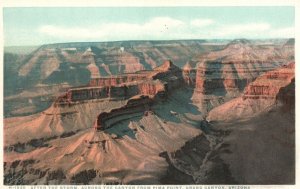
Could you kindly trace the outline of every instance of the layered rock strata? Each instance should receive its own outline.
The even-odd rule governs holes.
[[[97,99],[110,98],[114,99],[123,98],[127,99],[132,97],[136,95],[145,95],[154,96],[157,94],[163,95],[172,89],[177,88],[183,85],[184,81],[181,69],[176,66],[170,61],[165,61],[162,65],[156,68],[152,71],[147,71],[137,72],[133,74],[123,75],[114,77],[106,78],[108,77],[93,79],[91,80],[88,86],[78,87],[69,89],[66,93],[61,96],[56,100],[55,105],[69,105],[72,103],[85,100]]]
[[[264,111],[267,111],[275,106],[280,106],[283,104],[287,106],[292,108],[295,100],[295,90],[294,86],[295,78],[294,67],[294,63],[292,63],[287,66],[284,66],[275,70],[270,71],[264,74],[259,77],[253,82],[248,85],[245,89],[243,95],[215,108],[209,112],[208,119],[211,120],[224,120],[229,121],[235,119],[244,118],[244,119],[260,113]]]
[[[120,108],[112,109],[111,111],[107,112],[103,112],[99,114],[95,123],[94,128],[96,130],[104,130],[110,127],[121,120],[125,120],[127,115],[131,120],[134,117],[138,117],[143,115],[148,115],[150,108],[151,110],[152,99],[147,96],[139,96],[129,100],[126,104]]]
[[[286,85],[286,82],[291,83],[295,76],[294,69],[294,63],[290,63],[290,64],[279,69],[274,70],[266,73],[259,77],[253,82],[249,84],[246,88],[244,92],[243,99],[253,99],[264,98],[269,99],[267,98],[275,99],[282,87]]]
[[[211,109],[229,100],[242,94],[245,87],[259,76],[264,73],[286,64],[293,59],[286,54],[291,54],[291,52],[281,54],[273,49],[273,51],[263,46],[257,46],[246,40],[236,40],[226,46],[223,50],[217,51],[213,51],[201,57],[201,59],[198,64],[196,77],[195,92],[193,99],[198,105],[203,112],[207,112]],[[276,56],[274,55],[274,51],[276,52]]]

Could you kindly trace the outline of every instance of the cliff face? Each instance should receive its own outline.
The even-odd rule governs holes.
[[[24,112],[24,114],[28,114],[40,111],[49,105],[44,103],[44,98],[55,98],[58,92],[65,90],[65,86],[72,87],[85,85],[90,82],[91,86],[114,85],[121,83],[137,80],[146,79],[142,76],[130,76],[131,74],[140,70],[150,70],[160,65],[164,60],[169,59],[173,60],[178,67],[183,68],[184,76],[184,80],[187,85],[194,87],[199,79],[199,82],[197,90],[201,90],[201,77],[196,80],[197,71],[196,64],[204,60],[211,60],[217,62],[218,58],[221,58],[223,63],[228,62],[257,62],[261,61],[266,62],[271,61],[275,64],[288,59],[293,59],[294,45],[290,43],[282,44],[277,44],[261,45],[256,41],[247,42],[235,41],[226,46],[225,43],[213,42],[209,43],[199,40],[193,40],[183,41],[137,41],[102,43],[73,43],[44,45],[21,59],[20,64],[13,74],[6,74],[11,79],[5,79],[5,91],[10,90],[6,93],[12,96],[7,98],[14,100],[6,100],[5,110],[6,116],[19,115],[23,113],[12,113],[15,112]],[[237,79],[233,81],[225,81],[233,83],[240,89],[244,87],[245,79],[241,85]],[[23,108],[19,105],[21,103],[32,107],[33,111],[19,110]],[[24,96],[24,93],[34,93],[40,97],[32,99],[30,95]],[[254,55],[249,58],[248,51],[255,49]],[[47,93],[49,87],[58,88]],[[237,87],[233,87],[231,91],[237,91]],[[249,65],[249,69],[257,69]],[[119,75],[125,73],[129,76]],[[234,86],[233,84],[226,88],[230,88]],[[208,71],[212,68],[207,67]],[[9,62],[6,57],[5,61]],[[37,102],[32,104],[32,101]]]
[[[295,79],[294,77],[291,81],[291,83],[285,87],[281,88],[276,96],[276,101],[281,103],[283,106],[282,108],[284,112],[291,112],[293,116],[294,114],[295,116],[295,83]]]
[[[254,64],[242,63],[244,62],[233,64],[234,63],[225,64],[221,62],[206,62],[199,65],[197,69],[196,82],[196,92],[199,92],[203,94],[212,94],[216,91],[220,90],[219,91],[225,94],[231,92],[238,92],[242,91],[245,86],[250,82],[255,79],[258,75],[266,70],[265,66],[258,63],[259,64]],[[254,66],[258,69],[253,69]],[[270,69],[273,67],[269,68]]]
[[[56,100],[56,105],[70,104],[73,103],[86,100],[99,99],[103,99],[107,98],[114,99],[126,99],[136,95],[146,95],[153,96],[160,92],[166,92],[165,86],[161,81],[157,80],[153,81],[148,81],[136,83],[129,83],[120,85],[110,86],[111,85],[100,87],[83,87],[79,88],[69,89],[67,93]]]
[[[143,79],[141,78],[118,78],[116,75],[132,73],[142,70],[150,70],[158,66],[166,59],[171,59],[175,62],[177,66],[181,67],[188,61],[200,53],[207,52],[212,50],[218,49],[224,45],[205,44],[203,40],[180,40],[176,41],[137,41],[92,43],[72,43],[43,45],[32,52],[21,56],[18,65],[13,72],[5,72],[5,94],[9,94],[9,99],[5,100],[5,116],[8,117],[20,115],[28,115],[39,112],[50,106],[50,103],[45,103],[45,98],[55,99],[57,93],[65,90],[65,86],[72,87],[85,85],[90,82],[93,86],[98,81],[100,82],[98,86],[103,82],[107,83],[111,82],[111,86],[117,83]],[[16,63],[13,56],[5,56],[5,67],[10,67],[9,61]],[[107,79],[100,81],[93,78],[111,77],[114,79]],[[39,97],[32,98],[31,95],[23,95],[28,93],[32,93]],[[46,90],[52,87],[58,90]],[[32,108],[23,108],[25,105]]]
[[[287,53],[279,54],[280,49],[273,50],[273,46],[264,46],[254,45],[248,41],[244,41],[236,40],[227,45],[223,50],[211,52],[202,56],[203,59],[198,63],[196,71],[192,66],[193,62],[188,61],[181,70],[170,61],[166,61],[161,65],[152,70],[138,71],[134,73],[105,77],[92,78],[87,86],[78,88],[70,89],[66,95],[56,102],[64,104],[83,100],[109,98],[129,98],[133,96],[142,94],[147,95],[155,95],[160,92],[163,95],[172,90],[185,85],[191,87],[195,87],[194,94],[192,98],[193,102],[198,106],[204,114],[213,108],[235,97],[239,96],[247,85],[260,75],[277,67],[286,63],[289,59]],[[254,85],[249,85],[246,93],[243,98],[253,98],[250,93],[261,93],[261,96],[266,96],[266,90],[270,93],[276,93],[278,89],[271,89],[261,84]],[[270,73],[264,77],[271,78],[285,77],[283,72],[279,77],[277,73]]]
[[[135,80],[134,84],[132,85],[124,83],[120,88],[122,89],[115,93],[119,97],[123,97],[128,98],[135,96],[134,98],[129,100],[126,105],[120,108],[114,109],[109,112],[103,112],[98,116],[95,127],[96,130],[104,130],[108,128],[120,119],[122,120],[125,115],[132,116],[130,117],[139,116],[144,113],[148,115],[153,98],[165,100],[161,97],[167,96],[168,91],[173,92],[177,89],[183,86],[182,70],[176,66],[169,60],[167,60],[160,66],[154,68],[154,70],[147,73],[141,73],[142,76],[146,76],[147,79],[141,80]],[[108,91],[108,97],[112,98],[116,97],[111,93],[112,87],[107,87]],[[139,73],[135,76],[139,77]],[[137,97],[135,95],[143,95]]]
[[[58,73],[67,69],[78,69],[77,66],[80,65],[88,72],[82,74],[86,74],[88,78],[91,78],[115,75],[125,73],[133,73],[142,70],[150,70],[160,65],[163,60],[170,59],[174,60],[178,64],[177,66],[182,67],[184,63],[188,61],[200,52],[206,52],[212,48],[220,48],[217,46],[213,47],[204,44],[202,48],[198,48],[201,46],[201,41],[192,41],[152,42],[148,43],[145,41],[140,42],[116,43],[87,43],[47,45],[42,46],[24,58],[18,70],[18,77],[22,77],[24,79],[30,79],[33,86],[38,83],[44,83],[55,82],[52,77],[57,77],[63,73]],[[66,66],[62,65],[67,63],[70,64]],[[80,83],[87,82],[85,80]],[[72,85],[74,83],[68,83]]]
[[[165,151],[174,151],[182,146],[187,140],[201,134],[200,130],[195,127],[198,113],[193,105],[189,103],[189,97],[184,89],[173,90],[168,101],[157,101],[148,97],[142,98],[138,96],[124,100],[95,100],[81,101],[68,106],[53,106],[42,113],[28,117],[10,118],[5,120],[5,150],[4,165],[5,184],[17,184],[22,177],[22,183],[35,184],[49,183],[56,184],[70,183],[79,184],[94,184],[98,183],[109,184],[136,184],[140,183],[147,184],[160,183],[159,179],[163,176],[167,168],[167,163],[159,154]],[[104,131],[96,132],[93,127],[98,122],[105,127]],[[189,111],[194,111],[190,116],[185,114]]]
[[[262,98],[269,98],[274,99],[278,95],[280,90],[287,84],[285,83],[291,83],[295,76],[294,69],[294,63],[290,63],[290,64],[279,69],[274,70],[266,73],[259,77],[253,82],[247,86],[244,92],[243,99],[251,98],[255,99]]]
[[[198,103],[200,108],[204,111],[208,111],[216,105],[221,104],[215,100],[218,99],[222,99],[222,102],[227,101],[241,94],[246,86],[260,75],[277,67],[285,64],[291,60],[294,60],[288,54],[294,54],[290,51],[283,53],[281,49],[275,49],[271,46],[264,46],[254,45],[248,41],[244,41],[236,40],[227,45],[223,50],[211,52],[203,56],[197,67],[194,101]],[[262,86],[252,90],[261,91],[267,90]],[[205,105],[208,101],[209,105]],[[273,77],[276,77],[274,72]]]
[[[247,118],[253,116],[262,112],[267,111],[275,106],[284,106],[286,111],[290,107],[293,109],[295,94],[294,81],[295,83],[294,63],[290,63],[289,65],[267,72],[259,77],[245,88],[243,95],[215,108],[209,112],[208,119],[211,120],[224,120],[229,121],[235,119]]]
[[[182,87],[184,82],[181,69],[176,66],[170,61],[165,61],[162,65],[156,68],[152,71],[146,71],[138,72],[131,74],[114,77],[107,78],[107,77],[102,78],[92,79],[89,85],[70,89],[67,92],[67,93],[61,96],[56,100],[55,105],[65,105],[80,101],[95,99],[111,98],[112,99],[127,99],[136,95],[148,95],[152,97],[158,94],[162,95],[175,88]]]
[[[93,87],[94,86],[102,87],[105,86],[112,86],[119,85],[119,84],[131,82],[138,81],[146,80],[147,78],[147,74],[123,74],[125,75],[120,75],[108,77],[106,77],[92,78],[89,83],[89,86]]]
[[[152,101],[148,96],[139,96],[129,100],[125,105],[119,108],[114,109],[108,112],[104,112],[100,113],[95,122],[94,126],[95,130],[105,130],[109,128],[121,120],[124,120],[126,116],[131,118],[138,117],[142,116],[144,114],[148,114],[149,112]]]

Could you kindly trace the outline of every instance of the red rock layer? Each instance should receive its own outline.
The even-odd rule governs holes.
[[[258,76],[262,73],[273,69],[278,65],[275,63],[257,63],[259,62],[254,63],[244,62],[231,63],[213,62],[207,61],[200,64],[197,69],[196,78],[196,91],[203,94],[212,94],[216,91],[220,91],[224,93],[227,93],[231,91],[241,92],[247,84],[254,80]]]
[[[129,98],[136,95],[146,95],[153,96],[157,94],[158,93],[164,93],[165,91],[165,86],[162,82],[158,81],[148,81],[146,82],[141,82],[136,84],[124,85],[115,86],[97,87],[88,87],[69,89],[67,93],[61,97],[57,99],[56,103],[57,105],[70,104],[74,102],[85,100],[99,99],[104,98]]]
[[[285,46],[281,49],[266,45],[255,45],[250,41],[242,39],[234,40],[223,49],[216,51],[212,51],[201,56],[197,67],[196,84],[196,90],[203,94],[210,94],[216,91],[220,91],[226,94],[231,91],[242,92],[245,86],[261,74],[274,69],[292,60],[293,50]],[[282,53],[283,49],[287,49],[286,53]]]
[[[152,71],[141,71],[130,74],[126,74],[112,77],[104,77],[91,79],[90,83],[86,86],[81,87],[77,87],[69,89],[66,94],[63,95],[56,100],[56,105],[61,105],[70,104],[74,102],[85,100],[107,98],[124,98],[126,99],[136,95],[144,95],[155,96],[157,93],[164,97],[167,92],[172,89],[180,87],[183,83],[182,71],[170,61],[165,61],[162,65],[156,68]]]
[[[291,63],[290,65],[282,67],[282,68],[271,71],[259,77],[252,83],[247,86],[244,92],[243,99],[252,98],[250,99],[266,98],[270,98],[275,99],[280,90],[284,87],[290,83],[291,83],[295,76],[294,69],[294,63]]]
[[[120,75],[108,77],[92,78],[89,83],[89,86],[93,87],[96,86],[100,87],[107,86],[113,86],[130,82],[146,80],[148,78],[147,74],[127,74],[125,75]]]
[[[237,98],[231,100],[211,110],[208,115],[206,119],[213,121],[226,121],[242,119],[248,118],[263,112],[269,111],[274,108],[278,107],[280,111],[287,112],[294,112],[295,108],[295,75],[293,65],[289,65],[287,66],[278,68],[275,70],[270,71],[264,74],[259,77],[245,88],[243,95]]]

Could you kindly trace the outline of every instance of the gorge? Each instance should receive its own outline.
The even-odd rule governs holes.
[[[219,43],[205,43],[205,41],[177,41],[155,42],[144,41],[136,42],[52,44],[40,47],[22,60],[18,68],[11,68],[21,81],[13,88],[7,89],[5,99],[7,116],[4,120],[4,183],[9,185],[28,184],[291,184],[295,183],[295,67],[293,39],[269,42],[241,39]],[[20,107],[13,104],[21,102],[36,111],[16,111]],[[42,99],[47,99],[48,105],[41,107]],[[277,158],[271,159],[275,153]]]

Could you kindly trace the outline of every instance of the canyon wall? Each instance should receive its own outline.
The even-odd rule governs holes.
[[[287,65],[282,67],[282,68],[271,71],[268,72],[259,77],[253,82],[249,84],[246,88],[244,92],[243,99],[246,99],[251,98],[249,99],[268,98],[275,99],[277,95],[282,88],[283,85],[287,82],[291,83],[294,78],[295,78],[294,67],[295,63],[291,63]]]
[[[96,43],[71,43],[44,45],[38,48],[20,59],[18,65],[11,74],[5,74],[5,94],[9,94],[17,98],[13,99],[5,96],[5,116],[22,115],[38,112],[47,108],[48,104],[43,103],[45,96],[55,99],[57,92],[47,91],[46,88],[61,85],[71,87],[85,86],[89,83],[90,86],[114,85],[132,81],[146,79],[147,71],[140,70],[151,70],[157,67],[166,59],[172,59],[177,66],[183,69],[183,76],[185,84],[194,87],[196,82],[196,64],[204,60],[211,60],[216,61],[219,57],[223,63],[233,61],[266,62],[279,63],[289,59],[294,59],[294,44],[284,40],[265,42],[259,41],[235,40],[228,44],[229,40],[221,41],[213,41],[209,42],[202,40],[181,40],[177,41],[139,41]],[[40,97],[32,99],[27,96],[23,98],[23,93],[38,93]],[[5,67],[9,65],[11,56],[5,56]],[[233,84],[229,86],[243,86],[246,81],[241,83]],[[58,91],[62,91],[66,87],[60,87]],[[235,80],[227,82],[234,83],[239,82]],[[28,110],[24,109],[23,106],[29,106]],[[253,50],[253,53],[249,55],[248,51]],[[137,77],[134,72],[139,72]],[[202,79],[198,79],[200,85]],[[44,86],[44,90],[39,89]],[[37,103],[30,103],[33,101]]]
[[[213,108],[229,100],[242,94],[246,86],[262,74],[276,68],[287,64],[294,59],[286,54],[291,54],[294,52],[291,50],[280,55],[280,53],[274,56],[275,49],[264,47],[266,46],[253,45],[250,41],[244,40],[245,41],[235,40],[228,44],[224,49],[217,51],[213,51],[200,57],[197,68],[195,87],[195,92],[193,98],[193,100],[203,112],[207,112]],[[257,85],[256,90],[267,90],[265,86],[261,86],[261,89]]]
[[[137,41],[115,42],[93,42],[71,43],[43,45],[25,54],[20,55],[18,62],[14,61],[14,57],[5,52],[5,73],[4,77],[5,97],[19,96],[13,100],[5,98],[5,117],[30,115],[45,110],[52,102],[45,103],[43,99],[48,98],[55,99],[58,92],[47,91],[46,88],[63,84],[64,86],[73,87],[84,86],[90,82],[95,85],[93,78],[101,78],[136,72],[142,70],[151,70],[160,65],[165,59],[172,59],[180,67],[199,53],[206,52],[217,49],[225,44],[216,45],[206,44],[204,40],[177,40],[175,41]],[[39,94],[39,98],[22,97],[23,93],[30,93]],[[40,86],[45,86],[43,93],[39,91]],[[65,87],[60,87],[59,91],[65,90]],[[9,67],[14,67],[13,71],[8,70]],[[111,84],[119,83],[112,80]],[[111,81],[104,81],[108,83]]]
[[[91,78],[91,79],[88,85],[92,87],[96,86],[100,87],[105,86],[113,86],[121,84],[130,82],[146,80],[148,78],[147,74],[131,73],[133,74],[129,74],[119,75],[107,77]]]
[[[66,105],[70,105],[74,103],[87,100],[100,99],[127,99],[132,97],[136,95],[146,95],[153,96],[158,93],[162,94],[166,92],[165,84],[158,80],[150,81],[140,82],[136,84],[127,84],[129,85],[123,84],[118,86],[90,87],[86,87],[70,89],[67,92],[67,93],[56,99],[55,104],[61,106]]]
[[[159,93],[161,96],[165,96],[166,93],[176,88],[182,87],[184,85],[184,81],[181,69],[176,66],[170,61],[166,61],[160,66],[156,68],[152,71],[144,71],[138,72],[131,74],[123,75],[112,77],[103,77],[92,79],[90,83],[86,86],[71,88],[67,92],[56,99],[55,105],[69,105],[75,102],[94,99],[102,99],[106,98],[115,99],[127,99],[132,97],[136,95],[145,95],[154,96]]]
[[[208,115],[208,120],[215,121],[230,121],[236,119],[245,119],[278,106],[279,107],[284,106],[286,111],[294,111],[295,95],[295,87],[294,89],[295,76],[294,63],[292,63],[287,66],[284,66],[272,71],[267,72],[259,77],[245,88],[243,95],[227,102],[222,105],[215,108],[210,111]]]
[[[153,99],[152,99],[147,96],[139,96],[128,100],[127,104],[119,108],[113,109],[112,110],[108,112],[104,112],[100,113],[96,120],[96,121],[94,126],[95,130],[104,130],[112,126],[121,120],[132,119],[136,116],[142,116],[142,115],[147,112],[144,112],[150,110],[151,105],[153,101]]]

